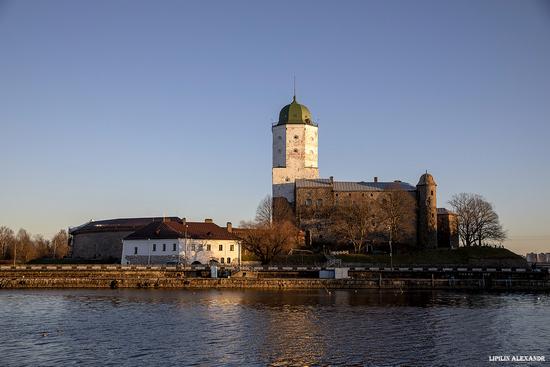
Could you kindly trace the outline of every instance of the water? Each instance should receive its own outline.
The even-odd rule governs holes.
[[[356,291],[307,291],[158,290],[0,290],[0,366],[38,365],[42,366],[91,365],[111,366],[162,365],[195,366],[224,365],[303,365],[430,366],[478,366],[499,364],[488,360],[490,355],[543,355],[550,361],[550,296],[543,294],[511,294],[432,292]]]

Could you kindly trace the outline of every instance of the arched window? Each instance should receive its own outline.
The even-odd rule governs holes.
[[[231,263],[231,259],[229,256],[227,259],[227,264],[230,264]]]
[[[222,258],[224,257],[220,258],[220,263],[222,263],[223,265],[224,261],[224,258]]]

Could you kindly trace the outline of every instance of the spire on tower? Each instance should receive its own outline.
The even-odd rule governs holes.
[[[293,81],[293,100],[295,103],[296,99],[296,77],[294,74]]]

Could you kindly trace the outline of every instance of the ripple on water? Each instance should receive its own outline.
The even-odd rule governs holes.
[[[519,294],[470,294],[446,292],[397,292],[347,291],[323,292],[227,291],[101,290],[3,290],[0,294],[0,339],[3,366],[20,365],[22,360],[29,365],[113,365],[122,366],[171,364],[200,365],[334,365],[455,365],[460,361],[473,365],[484,363],[490,354],[550,354],[546,341],[550,331],[550,323],[541,321],[550,319],[550,301],[547,295]]]

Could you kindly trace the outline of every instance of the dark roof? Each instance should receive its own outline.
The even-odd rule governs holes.
[[[181,221],[162,221],[158,222],[153,222],[131,234],[123,238],[126,240],[149,239],[171,239],[182,238],[201,239],[224,240],[235,240],[236,237],[223,228],[214,223],[198,222],[186,222],[185,224]]]
[[[84,233],[105,232],[122,232],[135,231],[153,222],[161,222],[164,220],[179,222],[181,222],[181,219],[177,217],[144,217],[140,218],[126,218],[92,221],[76,227],[70,228],[69,233],[72,235]]]
[[[358,182],[332,181],[329,179],[296,179],[296,188],[328,188],[332,187],[334,191],[373,191],[396,190],[413,191],[417,189],[408,183],[399,181],[389,182],[363,182],[365,181]]]

